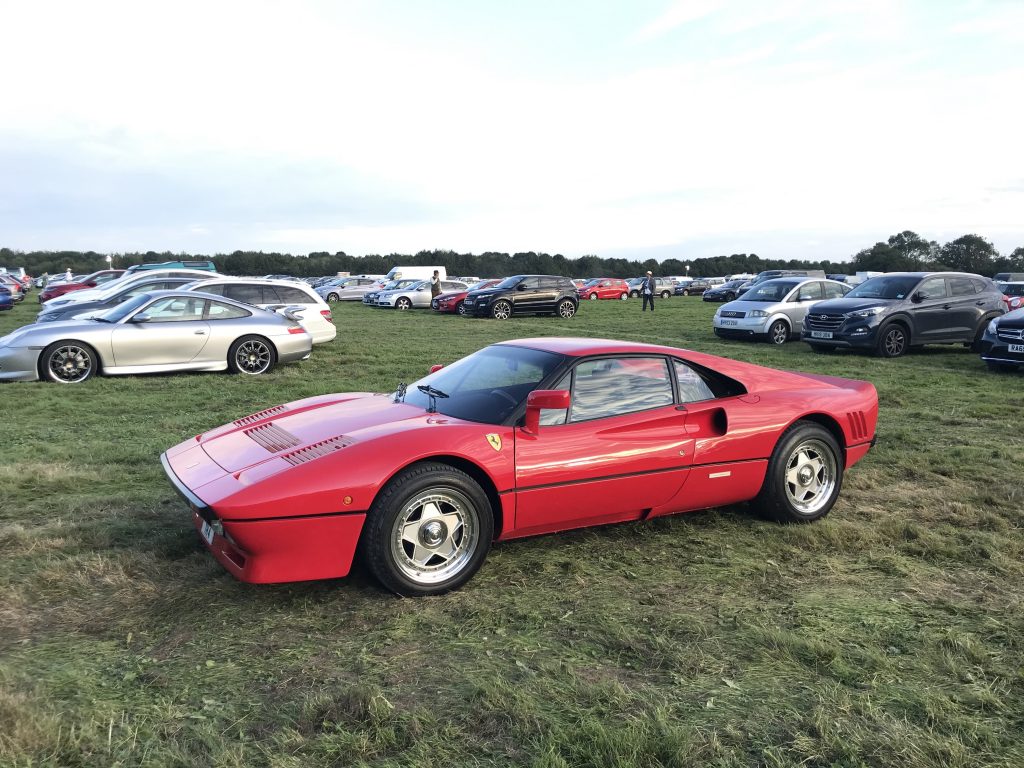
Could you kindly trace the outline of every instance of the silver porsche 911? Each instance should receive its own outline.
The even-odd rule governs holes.
[[[309,358],[313,338],[297,321],[288,316],[221,297],[193,291],[165,290],[146,292],[89,319],[27,325],[0,338],[0,380],[32,381],[41,379],[59,383],[81,383],[95,374],[113,375],[181,371],[214,371],[225,370],[253,376],[269,372],[276,364]]]

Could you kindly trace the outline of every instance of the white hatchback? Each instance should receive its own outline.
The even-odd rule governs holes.
[[[303,307],[295,313],[299,322],[312,336],[314,345],[334,340],[337,332],[329,305],[311,287],[303,283],[281,280],[271,280],[256,278],[216,278],[188,284],[187,289],[217,295],[266,309],[287,306]]]

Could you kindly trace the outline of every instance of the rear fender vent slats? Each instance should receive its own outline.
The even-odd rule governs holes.
[[[278,453],[302,444],[300,439],[282,428],[271,423],[244,430],[244,434],[271,453]]]
[[[848,412],[846,414],[851,435],[856,440],[862,440],[867,439],[867,426],[865,416],[861,410],[856,412]]]
[[[286,410],[286,406],[279,405],[242,418],[234,421],[234,425],[241,427],[250,425]]]
[[[325,456],[335,451],[351,445],[353,441],[343,436],[337,436],[282,455],[281,458],[294,466]]]

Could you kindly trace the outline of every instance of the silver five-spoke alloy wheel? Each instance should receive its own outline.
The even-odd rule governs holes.
[[[787,460],[785,472],[785,490],[793,507],[803,515],[813,515],[820,511],[831,499],[837,479],[836,461],[834,455],[828,446],[820,440],[812,438],[802,442],[795,447]]]
[[[446,581],[461,572],[473,557],[480,531],[477,507],[458,490],[432,488],[412,498],[396,518],[391,537],[391,553],[398,570],[408,579],[420,585],[429,585]]]

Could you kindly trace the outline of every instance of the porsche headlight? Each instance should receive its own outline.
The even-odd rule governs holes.
[[[763,310],[755,309],[747,313],[747,317],[759,318],[763,318],[768,317],[768,312]]]
[[[885,307],[873,307],[865,309],[854,311],[845,314],[844,317],[848,319],[866,319],[880,314],[885,311]]]
[[[990,322],[987,327],[987,333],[994,336],[997,332],[998,322],[998,318],[993,318]]]

